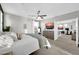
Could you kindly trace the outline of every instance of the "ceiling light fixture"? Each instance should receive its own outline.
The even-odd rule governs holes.
[[[43,20],[43,18],[39,16],[35,19],[38,20]]]

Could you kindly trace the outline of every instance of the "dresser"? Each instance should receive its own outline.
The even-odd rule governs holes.
[[[47,37],[46,38],[54,40],[54,30],[50,29],[45,30],[43,32],[43,36]]]

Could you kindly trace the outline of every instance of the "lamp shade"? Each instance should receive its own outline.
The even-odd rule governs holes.
[[[64,30],[63,26],[64,25],[60,25],[59,24],[58,29],[62,30],[63,28]]]

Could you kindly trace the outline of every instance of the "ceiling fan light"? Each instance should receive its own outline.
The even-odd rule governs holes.
[[[37,17],[36,21],[37,20],[44,20],[40,17]]]

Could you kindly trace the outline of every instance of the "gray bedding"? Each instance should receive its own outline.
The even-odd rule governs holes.
[[[44,48],[43,47],[47,48],[51,48],[51,46],[48,40],[48,39],[43,36],[39,34],[27,34],[25,35],[29,35],[37,39],[38,39],[40,48]]]

